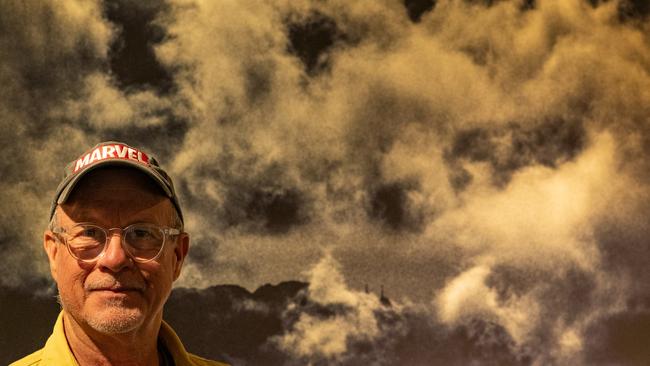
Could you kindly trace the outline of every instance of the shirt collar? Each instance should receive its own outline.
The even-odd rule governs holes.
[[[42,354],[42,358],[45,364],[49,364],[79,366],[70,348],[65,335],[63,320],[63,311],[61,311],[54,326],[53,332],[47,341]],[[180,340],[169,324],[162,320],[158,338],[173,358],[176,366],[191,366],[192,364],[190,357]]]

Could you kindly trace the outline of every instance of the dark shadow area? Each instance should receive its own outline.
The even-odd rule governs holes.
[[[496,186],[503,187],[509,182],[514,172],[525,167],[533,165],[541,165],[551,168],[555,168],[566,161],[570,161],[577,157],[587,144],[586,132],[582,122],[575,120],[566,120],[559,118],[538,123],[531,126],[525,126],[515,123],[489,128],[477,128],[461,131],[457,133],[450,148],[445,152],[445,158],[451,169],[452,173],[450,179],[455,188],[461,189],[473,179],[470,174],[462,168],[462,161],[483,162],[489,163],[492,169],[493,182]]]
[[[281,364],[282,356],[278,351],[266,345],[268,338],[282,333],[284,329],[281,316],[288,302],[307,286],[306,283],[291,281],[274,285],[264,285],[252,293],[236,285],[223,285],[210,287],[202,290],[181,288],[174,290],[165,308],[165,318],[173,327],[191,352],[210,358],[226,360],[245,360],[251,365],[262,365]],[[199,326],[205,324],[210,326]]]
[[[43,282],[31,283],[19,288],[0,287],[0,323],[2,327],[0,334],[0,365],[6,365],[22,357],[32,353],[43,346],[51,333],[57,317],[60,311],[60,307],[53,295],[39,295],[34,292],[45,292],[48,286]]]
[[[158,61],[155,54],[154,47],[163,41],[166,36],[165,29],[156,22],[157,17],[166,10],[167,6],[164,1],[158,0],[137,1],[121,0],[109,0],[105,2],[104,9],[106,18],[118,28],[117,36],[111,45],[109,53],[109,60],[110,68],[120,87],[127,90],[132,89],[153,88],[160,93],[168,93],[173,86],[173,80],[169,70],[165,69]]]
[[[369,190],[369,201],[366,209],[369,217],[381,223],[391,230],[409,230],[413,231],[421,228],[422,222],[422,218],[415,212],[410,209],[408,199],[408,194],[410,190],[414,188],[411,184],[401,183],[387,183],[379,185]]]
[[[650,364],[650,347],[648,347],[648,340],[650,336],[650,310],[622,312],[601,318],[589,327],[585,354],[589,365],[611,365],[644,366]]]
[[[289,40],[288,51],[298,57],[302,62],[308,75],[313,76],[318,74],[326,70],[330,67],[329,52],[336,43],[347,39],[337,26],[334,20],[324,15],[318,13],[314,13],[304,21],[299,22],[289,23],[287,27]]]
[[[424,14],[432,10],[436,4],[436,0],[404,0],[404,6],[406,7],[407,13],[412,22],[418,23],[421,19]]]
[[[650,13],[650,1],[646,0],[622,0],[619,4],[618,8],[620,20],[629,20],[634,19],[643,20],[647,19],[647,18]]]
[[[263,222],[265,229],[272,233],[287,233],[291,227],[301,222],[300,211],[303,204],[301,195],[297,190],[267,191],[259,190],[253,192],[245,209],[247,218],[249,219]]]

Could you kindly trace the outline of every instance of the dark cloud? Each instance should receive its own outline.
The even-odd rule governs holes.
[[[68,98],[78,97],[84,78],[105,66],[105,48],[101,42],[110,38],[110,31],[101,24],[88,31],[78,32],[94,23],[93,4],[88,4],[88,13],[67,16],[66,8],[47,2],[26,3],[19,1],[8,1],[3,3],[0,15],[0,51],[3,67],[0,73],[2,102],[0,107],[2,136],[7,153],[12,153],[14,159],[4,161],[5,164],[15,164],[13,169],[4,171],[3,179],[17,179],[29,182],[31,177],[21,176],[30,170],[17,168],[30,166],[29,156],[26,152],[38,145],[45,146],[49,138],[62,130],[61,125],[69,123],[50,112]]]
[[[272,92],[272,82],[274,71],[273,64],[260,62],[259,63],[251,65],[246,69],[246,93],[250,104],[262,103],[269,98]]]
[[[166,37],[165,28],[160,24],[159,19],[165,12],[169,11],[168,5],[162,0],[149,0],[141,2],[136,2],[125,0],[110,0],[105,2],[104,10],[106,18],[116,26],[117,32],[109,50],[109,63],[111,72],[115,77],[120,87],[126,89],[141,89],[151,87],[161,93],[168,93],[173,86],[173,79],[170,71],[157,60],[155,52],[155,46],[161,43]]]
[[[650,12],[650,5],[647,1],[641,0],[622,0],[618,3],[619,15],[622,19],[646,19]]]
[[[340,43],[346,39],[345,35],[337,26],[333,19],[322,14],[315,12],[306,18],[299,21],[291,22],[287,25],[289,44],[288,48],[289,52],[297,56],[303,62],[306,72],[310,75],[315,75],[327,69],[331,66],[329,53],[336,43]]]
[[[192,243],[192,249],[188,253],[188,260],[195,264],[202,269],[207,269],[211,267],[214,263],[214,256],[218,248],[218,244],[217,239],[211,238],[193,238]]]
[[[419,22],[422,16],[433,9],[436,3],[436,0],[404,0],[404,6],[406,7],[409,18],[414,22]]]
[[[213,212],[217,214],[215,224],[221,228],[237,227],[242,230],[272,234],[283,234],[295,227],[307,223],[309,219],[309,205],[308,198],[300,191],[292,187],[283,187],[277,183],[282,173],[280,166],[263,171],[260,175],[238,179],[234,177],[223,177],[223,202],[219,205],[215,205],[204,197],[188,195],[190,204],[195,203],[197,207],[201,207],[207,212]],[[230,169],[227,164],[226,160],[220,160],[223,165],[210,167],[206,166],[203,172],[212,176],[222,175]],[[182,190],[187,191],[185,187],[181,185]]]
[[[530,269],[501,266],[494,269],[486,281],[487,285],[495,289],[499,295],[499,301],[506,303],[514,298],[523,296],[533,291],[542,293],[541,298],[544,303],[547,312],[544,316],[547,322],[560,321],[570,324],[577,320],[594,306],[596,285],[595,281],[590,274],[575,268],[554,273],[531,273]]]
[[[447,365],[466,365],[470,364],[491,365],[531,365],[532,357],[523,351],[518,351],[515,344],[508,334],[506,330],[497,324],[478,319],[471,319],[464,324],[452,329],[450,329],[422,318],[420,314],[407,314],[405,318],[409,325],[409,331],[399,342],[396,346],[397,359],[393,362],[402,365],[428,365],[432,360]]]
[[[278,191],[271,190],[267,191],[255,191],[246,207],[247,218],[262,221],[265,228],[272,233],[280,233],[288,231],[292,226],[301,223],[300,211],[303,205],[300,193],[294,190],[284,190]]]
[[[617,278],[630,279],[627,292],[627,302],[631,304],[639,302],[643,303],[650,292],[650,274],[647,269],[647,259],[650,254],[650,229],[644,219],[635,219],[639,217],[647,217],[648,211],[648,200],[644,198],[626,206],[627,213],[618,219],[602,218],[598,223],[595,233],[602,258],[603,268]]]
[[[53,4],[47,2],[27,3],[16,1],[8,1],[3,4],[3,10],[0,16],[0,41],[5,69],[2,74],[9,72],[14,92],[5,95],[17,102],[23,102],[31,97],[35,102],[28,111],[42,111],[53,102],[74,92],[69,86],[79,83],[88,73],[101,67],[104,62],[104,51],[94,38],[99,35],[88,32],[77,34],[67,34],[65,30],[85,26],[86,19],[80,17],[68,19],[62,18],[66,15]]]
[[[504,127],[489,128],[477,128],[458,132],[455,136],[453,143],[447,154],[447,158],[452,166],[459,166],[460,172],[452,173],[451,178],[459,189],[471,182],[471,175],[462,169],[462,164],[457,161],[463,159],[476,162],[486,162],[491,165],[493,173],[493,182],[498,186],[504,186],[509,182],[513,173],[527,166],[538,164],[549,167],[555,167],[567,161],[574,159],[584,148],[587,142],[586,132],[580,120],[574,120],[554,119],[529,126],[512,123]]]
[[[372,195],[369,210],[369,214],[373,217],[384,220],[391,227],[396,229],[403,225],[405,220],[406,200],[405,193],[402,187],[396,184],[379,187]]]
[[[626,365],[635,366],[646,365],[650,359],[650,352],[645,341],[650,333],[650,310],[646,309],[642,311],[626,311],[617,313],[595,320],[586,331],[588,335],[585,347],[586,362],[591,365]]]
[[[410,207],[407,195],[411,189],[417,189],[414,187],[409,187],[409,184],[390,183],[378,186],[369,193],[370,197],[367,211],[370,217],[380,221],[383,224],[394,230],[403,230],[401,229],[414,230],[421,229],[422,221],[422,217]]]
[[[155,124],[150,124],[134,122],[134,126],[128,129],[120,128],[103,128],[99,129],[89,126],[87,130],[89,134],[97,136],[98,141],[107,141],[111,140],[124,142],[130,145],[139,147],[155,156],[159,161],[163,162],[163,168],[169,169],[169,162],[175,155],[178,148],[182,143],[186,133],[189,130],[188,121],[176,115],[168,109],[161,109],[151,112],[150,117],[159,119],[161,123]],[[150,140],[150,136],[157,136],[155,141]]]
[[[522,2],[522,10],[531,10],[535,8],[536,4],[536,0],[525,0],[523,1]]]

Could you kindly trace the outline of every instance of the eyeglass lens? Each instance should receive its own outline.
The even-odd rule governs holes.
[[[164,233],[162,229],[152,225],[143,224],[141,225],[132,225],[125,229],[122,235],[124,249],[137,260],[148,260],[157,256],[161,249],[164,241]],[[67,241],[70,249],[73,255],[82,260],[91,260],[97,257],[102,253],[107,242],[107,231],[99,226],[84,224],[74,226],[67,231],[68,235]]]

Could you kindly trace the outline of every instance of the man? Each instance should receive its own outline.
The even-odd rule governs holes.
[[[183,215],[171,179],[159,165],[155,158],[135,148],[119,142],[106,142],[97,145],[67,166],[64,179],[57,189],[50,214],[51,223],[44,235],[44,247],[48,257],[52,276],[57,285],[62,310],[51,335],[43,348],[16,362],[11,366],[32,365],[144,365],[148,366],[167,365],[183,366],[196,365],[224,365],[187,353],[171,327],[162,320],[163,306],[170,294],[173,281],[178,278],[189,247],[189,235],[183,231]]]

